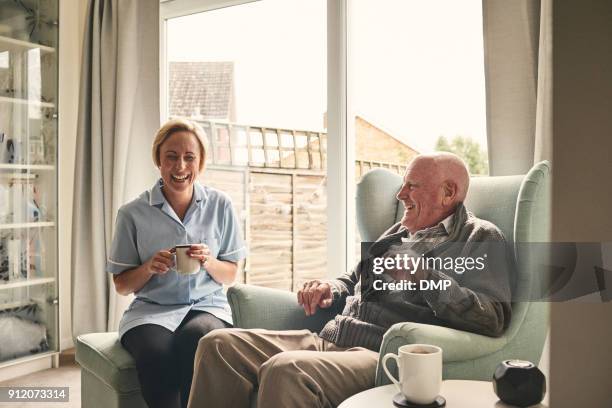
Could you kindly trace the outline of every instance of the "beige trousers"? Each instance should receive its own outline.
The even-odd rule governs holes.
[[[252,399],[257,399],[258,408],[334,407],[350,396],[374,386],[378,353],[360,347],[345,349],[324,340],[307,330],[281,331],[272,331],[260,329],[218,329],[200,339],[195,358],[194,374],[188,408],[250,408]]]

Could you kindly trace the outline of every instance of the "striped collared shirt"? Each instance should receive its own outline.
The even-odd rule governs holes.
[[[448,240],[450,232],[452,228],[454,220],[454,212],[436,225],[428,228],[417,231],[414,233],[408,233],[408,237],[402,237],[402,242],[394,245],[390,246],[385,256],[394,256],[397,254],[405,254],[403,253],[414,251],[421,254],[434,247]]]

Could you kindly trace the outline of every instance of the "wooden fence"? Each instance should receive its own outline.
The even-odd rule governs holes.
[[[210,140],[207,169],[202,178],[203,183],[226,192],[232,198],[234,207],[241,220],[244,237],[249,247],[249,255],[239,277],[240,282],[289,290],[298,290],[305,280],[325,277],[327,252],[326,138],[326,133],[259,127],[207,121],[200,121]],[[406,167],[399,164],[357,160],[355,166],[356,178],[373,168],[382,167],[401,174]]]

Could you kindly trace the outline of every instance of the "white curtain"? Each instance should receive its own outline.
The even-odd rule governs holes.
[[[539,47],[538,60],[538,76],[535,137],[534,162],[538,162],[542,160],[552,160],[552,150],[553,130],[552,121],[553,113],[552,109],[553,99],[553,67],[552,20],[552,0],[541,0],[540,15]]]
[[[552,119],[552,59],[551,0],[483,0],[483,17],[487,115],[488,150],[491,175],[525,174],[537,160],[551,159]]]
[[[105,271],[105,265],[112,238],[115,217],[119,207],[152,185],[157,175],[149,154],[154,133],[159,125],[159,0],[90,0],[85,34],[82,66],[75,174],[75,186],[73,215],[72,274],[73,336],[90,332],[116,330],[120,318],[130,298],[116,295],[111,278]]]

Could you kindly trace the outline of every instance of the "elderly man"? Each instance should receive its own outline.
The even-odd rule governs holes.
[[[279,407],[334,407],[351,395],[374,386],[376,365],[383,334],[393,324],[404,321],[413,321],[447,326],[491,336],[500,336],[510,320],[510,269],[504,259],[504,238],[497,226],[473,216],[463,205],[469,185],[469,174],[463,161],[449,152],[417,156],[409,165],[397,198],[403,203],[405,210],[402,220],[387,231],[370,249],[368,257],[360,262],[352,272],[334,280],[309,282],[296,294],[307,315],[313,315],[318,308],[326,308],[343,299],[346,303],[343,312],[328,322],[318,335],[307,330],[285,331],[226,329],[216,330],[201,339],[197,350],[193,383],[189,407],[249,407],[252,398],[257,398],[259,408]],[[378,257],[392,257],[404,253],[417,254],[422,260],[437,257],[441,259],[481,258],[478,270],[464,273],[428,268],[424,261],[411,268],[393,268],[380,276],[372,271],[373,260]],[[444,290],[374,290],[376,280],[387,282],[446,281]]]

